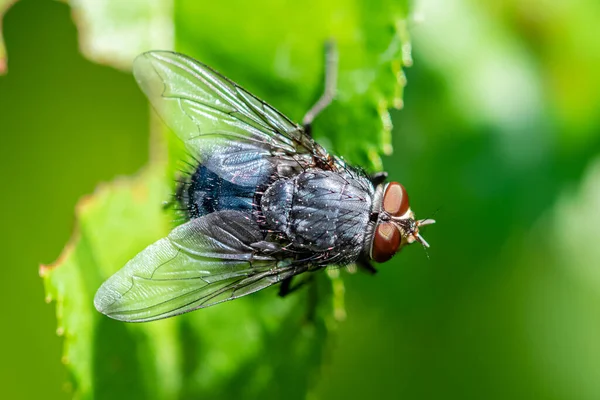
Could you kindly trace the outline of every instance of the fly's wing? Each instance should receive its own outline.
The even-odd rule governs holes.
[[[329,159],[325,150],[308,136],[301,127],[267,104],[209,67],[185,55],[164,51],[152,51],[140,55],[134,62],[133,71],[139,85],[166,123],[186,145],[189,151],[209,169],[232,183],[248,185],[258,184],[268,178],[274,167],[270,160],[275,155],[309,154],[325,163]]]
[[[94,301],[97,310],[114,319],[131,322],[149,321],[169,317],[237,298],[270,286],[288,277],[304,271],[303,267],[295,267],[267,256],[261,255],[251,245],[264,239],[257,224],[250,219],[248,214],[237,211],[227,210],[210,214],[190,221],[174,229],[169,235],[146,248],[106,281],[97,292]]]

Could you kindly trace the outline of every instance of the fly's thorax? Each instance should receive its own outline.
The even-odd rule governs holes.
[[[278,180],[268,187],[261,200],[262,212],[269,228],[282,233],[294,248],[317,253],[322,257],[323,262],[343,264],[354,261],[362,251],[373,201],[374,190],[367,178],[356,174],[347,174],[315,168],[299,174],[293,178]]]
[[[285,233],[288,231],[289,222],[294,193],[295,179],[279,179],[270,185],[265,191],[261,199],[261,211],[265,218],[267,226],[274,231]]]
[[[414,213],[410,208],[409,198],[404,186],[397,182],[390,183],[378,185],[375,192],[373,209],[371,215],[371,221],[369,229],[369,235],[370,241],[365,242],[364,251],[374,260],[378,262],[386,262],[404,246],[419,241],[423,246],[428,247],[427,243],[419,233],[419,227],[436,222],[429,219],[416,221]]]

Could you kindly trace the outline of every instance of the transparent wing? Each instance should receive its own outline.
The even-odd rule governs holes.
[[[147,247],[104,283],[95,295],[94,304],[99,311],[114,319],[132,322],[140,322],[165,318],[240,297],[270,286],[286,278],[304,271],[304,267],[295,267],[267,256],[261,255],[250,245],[262,241],[263,237],[257,225],[243,212],[227,210],[210,214],[190,221],[176,228],[166,237]]]
[[[253,184],[248,179],[254,177],[258,184],[273,168],[269,158],[276,155],[310,154],[317,158],[328,159],[325,150],[310,138],[301,127],[267,104],[209,67],[185,55],[164,51],[152,51],[140,55],[134,62],[133,71],[139,85],[163,119],[186,145],[189,151],[208,168],[223,178],[234,183]]]

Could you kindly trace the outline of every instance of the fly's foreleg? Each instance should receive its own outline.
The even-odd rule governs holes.
[[[377,272],[377,268],[376,270],[366,256],[361,255],[358,259],[357,258],[356,264],[359,268],[371,274],[376,274]]]
[[[369,176],[369,179],[374,186],[377,186],[383,183],[387,180],[388,174],[387,172],[383,171],[381,171]]]
[[[311,129],[312,123],[318,114],[326,108],[332,101],[336,94],[338,67],[338,54],[336,45],[334,41],[332,40],[326,42],[325,67],[325,87],[324,92],[317,102],[315,104],[305,115],[302,121],[303,126],[306,133],[311,137]]]

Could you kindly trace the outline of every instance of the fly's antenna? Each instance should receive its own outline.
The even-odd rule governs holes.
[[[431,219],[427,218],[429,219],[418,220],[417,223],[417,225],[420,227],[424,226],[429,225],[435,224],[436,222],[435,220]]]
[[[419,234],[421,233],[417,233],[415,236],[415,240],[419,242],[423,247],[423,248],[429,260],[429,255],[427,250],[430,246],[428,242]],[[416,221],[417,227],[421,228],[420,227],[434,224],[436,221],[432,219],[428,218],[429,219],[425,219]]]
[[[426,240],[419,234],[417,232],[416,236],[416,240],[425,248],[429,248],[430,246]]]
[[[420,227],[428,225],[431,225],[437,222],[433,218],[438,212],[441,208],[441,206],[440,206],[431,214],[431,218],[427,218],[420,220],[417,221],[417,226]],[[429,247],[429,245],[426,246]]]
[[[419,234],[421,233],[417,233],[415,236],[415,240],[417,241],[426,249],[430,247],[429,243]],[[422,220],[418,220],[416,223],[419,228],[423,226],[434,224],[436,221],[432,219],[426,219]]]

